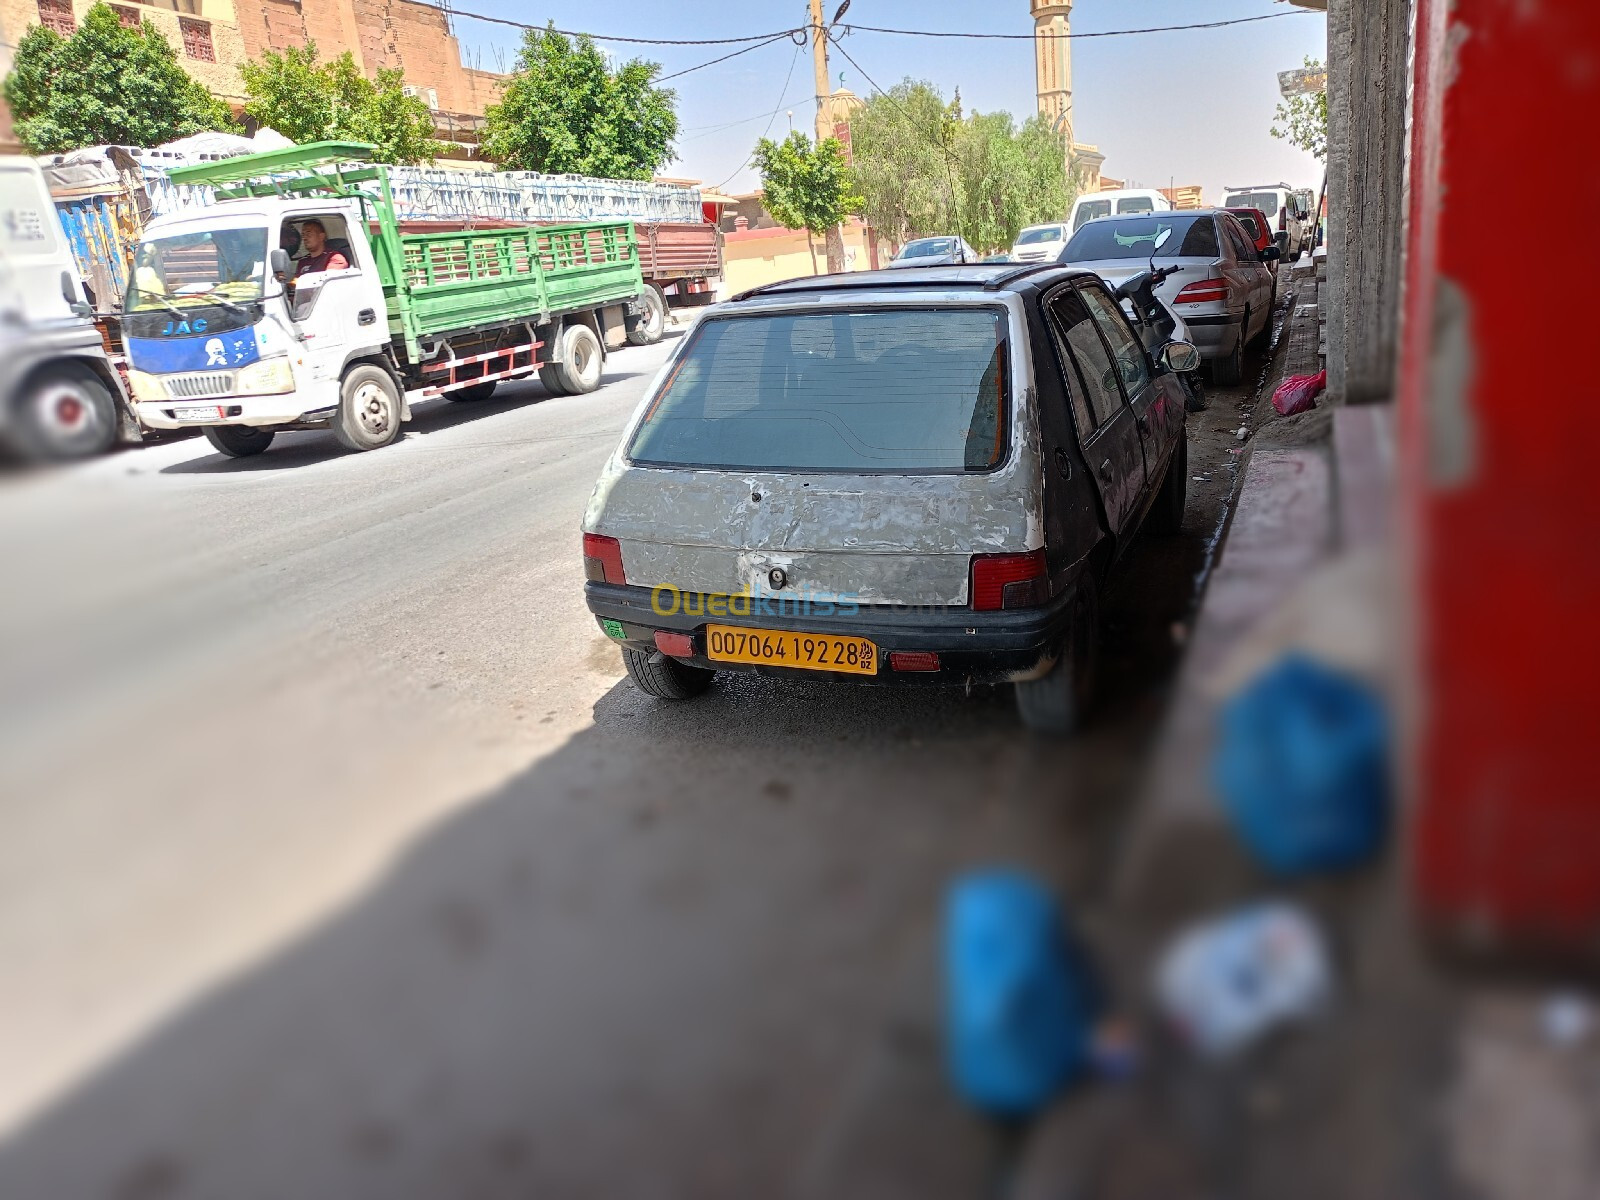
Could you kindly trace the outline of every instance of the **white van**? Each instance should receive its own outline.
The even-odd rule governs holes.
[[[1298,260],[1303,252],[1310,250],[1313,224],[1310,213],[1311,193],[1304,189],[1297,190],[1284,183],[1225,189],[1223,208],[1249,208],[1261,211],[1267,218],[1284,260],[1292,262]]]
[[[1084,194],[1077,199],[1069,216],[1068,225],[1073,233],[1088,221],[1111,215],[1124,215],[1171,210],[1174,206],[1161,192],[1151,189],[1121,189]]]

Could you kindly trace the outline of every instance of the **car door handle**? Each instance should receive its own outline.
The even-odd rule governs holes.
[[[1103,480],[1110,482],[1113,476],[1111,459],[1104,460],[1099,468],[1099,474]]]
[[[362,326],[368,326],[376,323],[376,314],[374,309],[369,308],[361,310],[358,314],[358,324]]]
[[[1070,480],[1072,476],[1071,460],[1066,451],[1058,446],[1054,455],[1056,464],[1063,477]]]
[[[1149,420],[1147,415],[1136,415],[1136,424],[1141,433],[1149,433]]]

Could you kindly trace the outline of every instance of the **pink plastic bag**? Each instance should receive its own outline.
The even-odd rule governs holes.
[[[1275,391],[1271,402],[1279,415],[1292,416],[1314,408],[1316,397],[1326,388],[1326,370],[1313,375],[1300,375],[1287,378]]]

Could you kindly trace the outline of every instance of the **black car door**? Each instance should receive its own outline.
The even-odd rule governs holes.
[[[1078,426],[1080,447],[1098,491],[1109,528],[1115,535],[1125,533],[1137,515],[1145,480],[1144,458],[1135,414],[1125,400],[1118,378],[1119,372],[1078,289],[1067,283],[1045,297],[1044,308]]]
[[[1119,380],[1141,436],[1147,484],[1155,486],[1164,470],[1168,453],[1176,437],[1183,435],[1184,407],[1153,373],[1147,354],[1119,306],[1098,280],[1079,283],[1084,302],[1107,346],[1117,367]]]

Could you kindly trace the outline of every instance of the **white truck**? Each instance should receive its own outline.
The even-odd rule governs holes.
[[[76,265],[39,166],[32,159],[18,156],[0,157],[0,444],[13,455],[32,460],[62,460],[104,453],[124,431],[137,436],[120,377],[110,362],[84,296]]]
[[[372,450],[395,441],[414,401],[426,398],[483,399],[502,381],[536,374],[553,393],[577,395],[598,387],[604,355],[647,326],[651,317],[633,227],[627,222],[465,229],[456,224],[424,231],[397,222],[386,167],[369,163],[373,147],[352,143],[323,143],[180,168],[169,173],[174,183],[214,188],[215,203],[159,217],[146,226],[135,259],[123,315],[123,333],[139,421],[157,430],[199,426],[218,451],[237,457],[261,453],[281,430],[330,429],[347,450]],[[310,271],[293,253],[314,240],[336,255]]]

